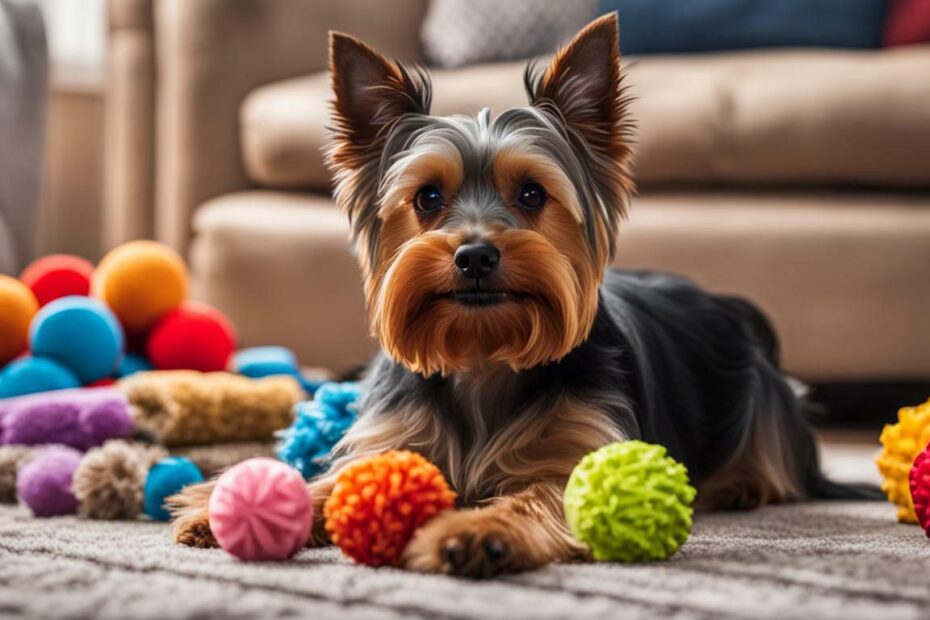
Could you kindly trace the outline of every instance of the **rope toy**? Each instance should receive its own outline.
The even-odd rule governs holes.
[[[277,451],[278,458],[299,470],[305,479],[309,479],[324,471],[328,464],[328,458],[334,446],[342,437],[356,419],[356,404],[362,394],[360,384],[352,382],[341,383],[331,382],[318,387],[313,400],[300,403],[294,408],[295,419],[292,425],[278,434],[279,444]]]
[[[637,441],[627,441],[607,445],[585,456],[575,468],[565,490],[564,503],[567,522],[575,536],[589,547],[595,560],[606,561],[633,562],[665,559],[671,556],[688,537],[692,527],[692,503],[697,491],[690,485],[685,467],[667,455],[664,447]]]
[[[407,451],[390,451],[383,454],[361,458],[350,464],[339,474],[333,492],[324,505],[325,528],[334,544],[338,545],[345,554],[357,562],[373,566],[397,566],[404,550],[417,528],[441,512],[453,507],[456,495],[450,489],[439,469],[420,455]]]
[[[917,523],[918,519],[912,500],[909,479],[910,471],[918,454],[925,449],[930,441],[930,400],[919,406],[901,408],[898,413],[898,423],[884,426],[880,439],[883,449],[875,461],[884,479],[881,488],[887,495],[890,502],[898,506],[897,519],[902,522]]]

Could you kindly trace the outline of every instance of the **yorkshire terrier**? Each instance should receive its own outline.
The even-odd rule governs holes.
[[[359,456],[400,448],[418,451],[439,466],[459,495],[460,507],[428,522],[405,549],[404,565],[413,570],[482,577],[535,568],[550,562],[585,557],[585,550],[571,535],[563,518],[562,490],[573,468],[584,455],[608,443],[634,438],[661,444],[688,468],[701,508],[744,508],[811,497],[857,497],[860,492],[828,481],[820,473],[813,434],[802,414],[800,402],[779,370],[777,340],[766,318],[748,301],[704,292],[684,279],[670,275],[607,270],[633,185],[629,168],[632,127],[622,86],[616,15],[605,16],[588,25],[542,69],[530,64],[524,78],[530,105],[495,116],[485,109],[474,118],[430,116],[430,81],[424,70],[392,62],[353,37],[332,33],[330,44],[334,141],[327,155],[336,179],[335,199],[349,217],[362,274],[372,330],[384,349],[370,367],[358,420],[337,447],[329,471],[310,483],[317,519],[309,545],[327,544],[320,510],[341,468]],[[174,539],[183,544],[214,547],[206,509],[212,483],[189,488],[174,498]]]

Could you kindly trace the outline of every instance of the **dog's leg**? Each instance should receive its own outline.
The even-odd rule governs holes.
[[[173,541],[177,544],[201,548],[213,548],[218,547],[218,543],[213,535],[209,525],[208,508],[210,496],[216,483],[216,479],[186,487],[179,493],[167,498],[167,504],[172,517],[171,533]]]
[[[472,577],[487,578],[503,572],[518,572],[538,568],[550,562],[584,557],[586,551],[572,536],[565,523],[562,506],[562,486],[551,481],[534,484],[515,494],[494,499],[485,507],[447,512],[430,521],[417,532],[403,554],[406,568],[423,572],[438,572]]]
[[[308,489],[311,495],[313,506],[313,524],[305,547],[314,547],[325,546],[330,544],[329,536],[324,527],[325,520],[324,513],[324,505],[331,494],[334,486],[336,477],[334,473],[329,473],[321,477],[315,479],[308,484]]]

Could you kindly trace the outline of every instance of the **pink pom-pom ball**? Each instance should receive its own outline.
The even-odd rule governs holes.
[[[282,462],[267,458],[253,458],[234,466],[220,477],[211,495],[208,512],[211,531],[223,549],[240,560],[255,561],[282,560],[292,556],[305,545],[312,523],[313,509],[310,495],[303,477],[297,470]]]

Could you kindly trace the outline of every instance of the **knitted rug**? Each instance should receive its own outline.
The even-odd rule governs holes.
[[[816,503],[768,508],[748,513],[698,515],[692,537],[669,562],[632,566],[593,564],[554,565],[533,573],[480,582],[386,569],[374,570],[349,563],[333,548],[301,552],[294,561],[271,564],[243,564],[216,550],[195,550],[171,545],[165,524],[146,522],[91,522],[74,518],[34,519],[21,508],[0,508],[0,617],[73,618],[252,618],[256,617],[501,619],[546,618],[910,618],[930,616],[930,543],[917,526],[896,524],[892,506],[882,503]]]

